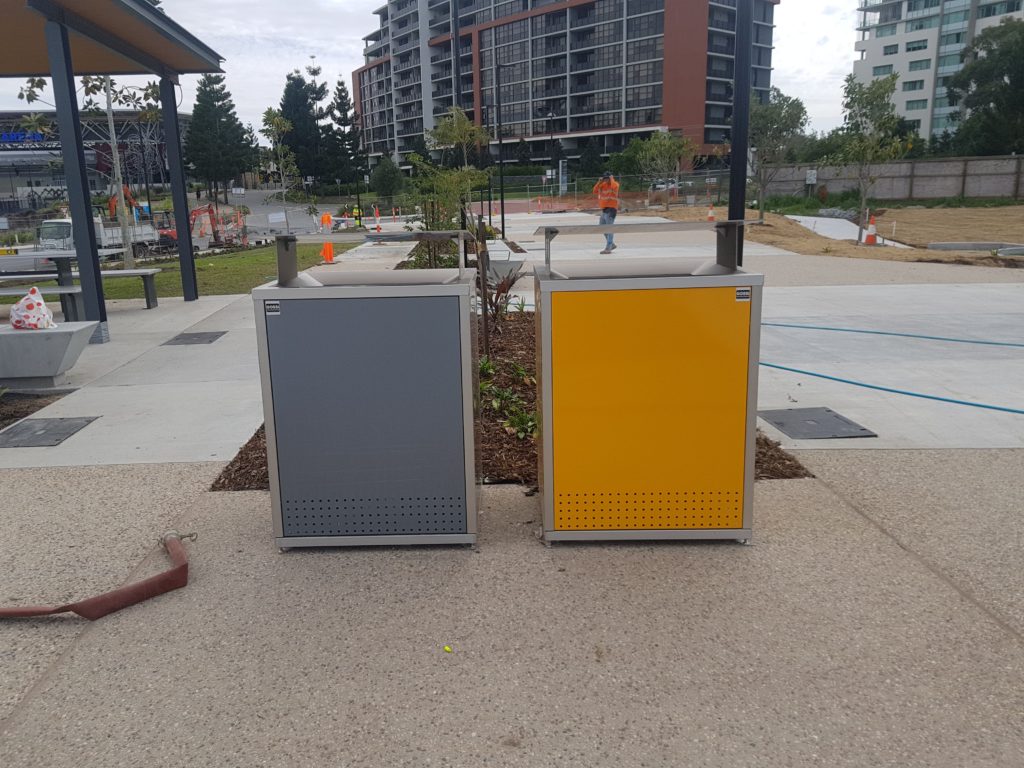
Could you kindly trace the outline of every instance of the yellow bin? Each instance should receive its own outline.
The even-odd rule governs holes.
[[[559,262],[557,269],[537,267],[536,310],[541,425],[540,470],[544,540],[651,539],[733,539],[746,543],[751,539],[758,353],[763,276],[738,271],[720,275],[688,275],[686,265],[667,260],[640,260],[632,262]]]

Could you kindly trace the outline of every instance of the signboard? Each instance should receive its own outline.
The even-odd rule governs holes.
[[[817,169],[806,170],[806,179],[805,184],[809,186],[817,185]]]
[[[231,195],[241,196],[245,196],[246,191],[244,187],[231,187]]]
[[[563,159],[559,161],[559,194],[563,196],[567,194],[568,180],[568,175],[567,160]]]
[[[268,214],[268,224],[284,224],[286,221],[286,214],[283,212],[272,212]]]
[[[9,221],[7,217],[0,217],[0,230],[10,230]]]

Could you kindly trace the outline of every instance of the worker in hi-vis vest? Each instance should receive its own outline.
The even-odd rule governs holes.
[[[360,207],[357,204],[353,209],[352,213],[354,221],[356,227],[362,227],[362,212]]]
[[[601,210],[600,225],[614,225],[619,206],[619,192],[620,186],[610,171],[605,171],[601,178],[594,186],[593,193],[597,195],[598,206]],[[609,255],[616,247],[613,233],[605,233],[606,247],[600,253]]]

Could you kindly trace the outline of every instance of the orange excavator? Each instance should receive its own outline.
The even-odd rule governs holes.
[[[190,231],[194,231],[196,223],[206,215],[209,220],[210,231],[212,236],[211,244],[216,245],[222,244],[221,232],[218,228],[218,219],[213,204],[191,210],[189,219]],[[161,245],[172,246],[177,245],[177,232],[172,213],[165,213],[159,232]]]

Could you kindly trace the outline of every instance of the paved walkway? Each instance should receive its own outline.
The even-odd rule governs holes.
[[[73,374],[82,389],[40,414],[97,415],[76,454],[0,452],[1,472],[0,601],[19,604],[57,602],[97,593],[165,567],[154,539],[168,527],[197,531],[189,587],[93,623],[68,618],[0,623],[0,765],[24,768],[229,765],[294,766],[708,766],[737,767],[869,766],[1002,768],[1024,764],[1024,608],[1021,449],[862,450],[866,441],[843,443],[843,449],[798,451],[817,478],[756,484],[754,547],[707,543],[542,546],[535,538],[539,501],[516,486],[484,489],[479,550],[446,547],[278,552],[272,544],[267,493],[210,493],[207,487],[260,420],[249,297],[209,297],[193,304],[165,300],[152,312],[129,302],[111,307],[112,344],[90,347]],[[767,272],[766,317],[790,321],[1008,338],[1019,322],[1022,274],[1007,270],[795,256],[781,252],[750,256],[749,267]],[[1012,351],[930,347],[917,340],[766,327],[764,355],[796,364],[882,377],[925,375],[915,386],[964,386],[959,395],[1011,398],[1020,360]],[[809,380],[762,377],[762,405],[801,401],[864,414],[892,445],[951,446],[950,433],[1011,437],[973,409],[959,422],[953,406],[929,416],[909,397],[882,408],[865,389],[814,390]],[[209,347],[162,347],[162,341],[186,329],[227,331]],[[381,267],[397,254],[360,249],[333,269]]]
[[[867,233],[866,228],[862,233],[857,224],[846,219],[816,216],[787,215],[787,218],[791,219],[805,227],[823,236],[831,239],[857,241],[859,235],[863,241]],[[884,233],[878,232],[878,244],[900,248],[909,248],[911,247],[885,237]]]

